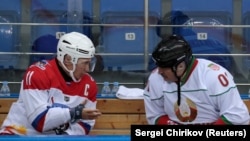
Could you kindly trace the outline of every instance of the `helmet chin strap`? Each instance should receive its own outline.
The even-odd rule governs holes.
[[[179,107],[181,103],[181,78],[182,76],[186,71],[188,65],[186,60],[185,63],[185,67],[184,71],[183,71],[181,76],[178,76],[177,73],[177,67],[180,63],[174,67],[173,66],[172,70],[177,78],[177,92],[178,96],[177,94],[178,98],[177,103]]]
[[[76,79],[74,76],[73,72],[75,71],[75,65],[73,62],[74,66],[73,64],[73,70],[66,69],[68,68],[63,64],[65,63],[61,63],[61,64],[66,71],[69,72],[70,76],[74,82],[80,82],[81,79],[77,80]]]
[[[177,102],[178,106],[180,106],[181,102],[181,83],[180,85],[181,81],[181,76],[178,76],[177,73],[177,67],[180,63],[179,64],[172,68],[172,70],[174,73],[177,79],[177,99],[178,97]]]
[[[177,68],[171,70],[174,72],[174,73],[177,79],[177,98],[178,96],[177,102],[178,106],[180,106],[181,100],[181,87],[180,89],[181,86],[180,85],[181,77],[177,75],[176,69]]]
[[[76,79],[74,76],[73,71],[74,73],[75,68],[74,66],[74,69],[70,71],[69,72],[69,73],[71,77],[74,82],[80,82],[81,79],[77,80]]]
[[[178,98],[178,99],[177,103],[179,107],[180,106],[181,100],[181,90],[180,86],[181,88],[180,83],[180,77],[177,77],[178,81],[177,82],[177,88],[178,96],[177,94]]]

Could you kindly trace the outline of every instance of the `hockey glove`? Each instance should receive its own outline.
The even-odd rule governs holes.
[[[83,108],[85,108],[83,104],[81,104],[73,108],[70,108],[71,123],[73,123],[80,119],[82,119],[82,112]]]

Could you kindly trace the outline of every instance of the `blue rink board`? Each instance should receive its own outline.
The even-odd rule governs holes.
[[[98,135],[78,136],[72,136],[74,135],[68,136],[50,136],[40,135],[38,136],[0,136],[0,140],[3,141],[37,141],[56,141],[54,140],[63,141],[130,141],[130,136],[126,135]]]
[[[18,98],[19,94],[17,93],[13,93],[9,96],[0,96],[0,98]],[[250,100],[250,96],[247,94],[240,94],[241,98],[244,100]],[[98,98],[117,98],[115,96],[109,97],[104,97],[100,95],[102,94],[98,94],[97,97]]]

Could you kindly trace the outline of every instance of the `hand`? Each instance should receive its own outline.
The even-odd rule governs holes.
[[[91,120],[98,118],[100,115],[101,117],[101,112],[97,109],[91,109],[83,108],[82,111],[82,119]]]
[[[171,120],[167,120],[167,125],[179,125],[179,124]]]
[[[98,118],[101,114],[101,113],[98,109],[94,109],[84,108],[82,110],[82,119],[90,120]],[[83,101],[81,105],[84,105],[82,106],[86,105],[87,101],[86,99],[85,101]]]
[[[98,118],[101,114],[101,112],[97,109],[93,109],[85,108],[85,106],[87,102],[87,100],[86,100],[77,106],[73,108],[70,108],[71,123],[73,123],[80,119],[92,120]]]
[[[156,124],[159,125],[179,125],[179,123],[172,120],[167,116],[169,115],[163,115],[158,118],[160,119],[158,119]]]

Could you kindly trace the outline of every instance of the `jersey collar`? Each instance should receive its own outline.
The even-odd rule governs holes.
[[[186,71],[181,80],[181,85],[184,85],[188,79],[191,75],[193,71],[197,65],[198,64],[198,60],[193,56],[191,62]]]

